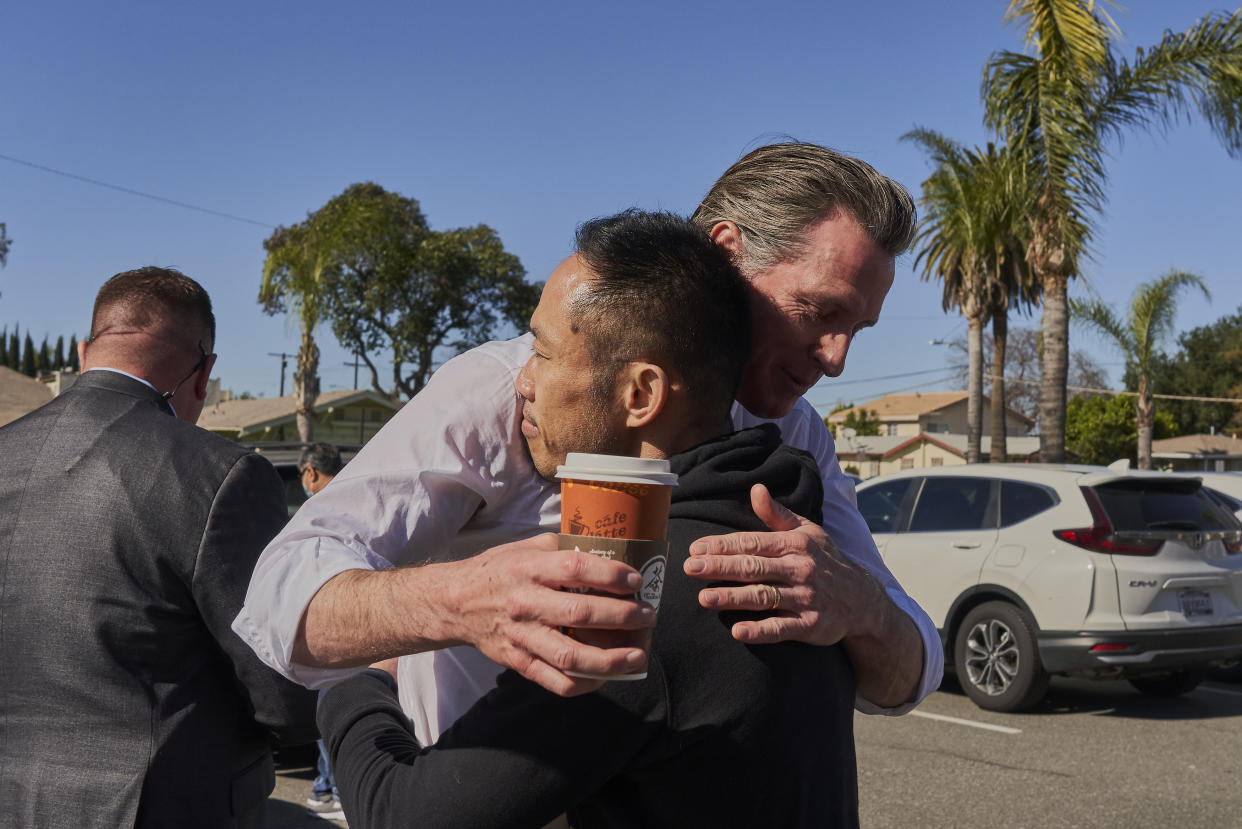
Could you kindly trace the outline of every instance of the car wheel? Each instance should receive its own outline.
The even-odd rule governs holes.
[[[1025,710],[1042,700],[1050,680],[1040,661],[1035,636],[1035,624],[1026,612],[1006,602],[988,602],[969,612],[958,629],[954,651],[954,661],[958,679],[965,693],[980,707],[987,710],[1010,712]]]
[[[1133,678],[1129,680],[1130,684],[1141,693],[1145,695],[1160,697],[1175,697],[1188,693],[1198,686],[1204,677],[1202,672],[1190,669],[1181,669],[1163,675]]]

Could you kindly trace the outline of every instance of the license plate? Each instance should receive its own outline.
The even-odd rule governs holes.
[[[1182,611],[1186,617],[1209,616],[1213,614],[1212,602],[1210,593],[1199,590],[1182,590],[1178,595]]]

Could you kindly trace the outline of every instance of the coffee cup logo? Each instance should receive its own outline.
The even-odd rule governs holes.
[[[642,578],[642,586],[639,593],[639,598],[651,605],[654,610],[658,610],[665,576],[666,560],[665,556],[657,556],[648,560],[640,571]]]

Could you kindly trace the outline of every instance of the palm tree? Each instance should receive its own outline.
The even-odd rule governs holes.
[[[310,442],[313,438],[313,408],[319,393],[319,351],[312,332],[323,316],[322,279],[332,260],[330,238],[315,215],[311,213],[305,222],[286,227],[279,227],[263,244],[267,252],[258,299],[266,313],[275,314],[287,311],[297,320],[302,333],[293,380],[297,428],[301,442]]]
[[[943,309],[958,308],[968,321],[968,463],[981,460],[983,366],[982,329],[989,316],[994,321],[994,336],[999,338],[1000,361],[993,385],[993,459],[997,459],[996,406],[1000,406],[999,460],[1005,460],[1003,361],[1007,314],[1011,307],[1029,300],[1030,290],[1021,280],[1024,270],[1020,264],[1021,234],[1025,232],[1025,220],[1033,195],[1030,160],[1005,148],[968,149],[936,132],[919,127],[902,137],[919,145],[927,152],[935,169],[923,183],[921,201],[925,214],[916,243],[920,248],[914,264],[923,266],[921,278],[943,280]]]
[[[1139,285],[1132,298],[1127,317],[1123,320],[1117,317],[1110,307],[1098,301],[1068,300],[1071,316],[1104,334],[1118,346],[1137,375],[1136,421],[1138,441],[1137,459],[1139,469],[1150,469],[1154,414],[1153,392],[1151,386],[1151,371],[1158,346],[1171,333],[1176,309],[1176,294],[1182,287],[1197,286],[1209,300],[1211,295],[1200,277],[1190,273],[1173,271],[1156,280]]]
[[[1196,108],[1234,157],[1242,155],[1242,13],[1207,15],[1184,33],[1167,32],[1156,46],[1137,50],[1133,64],[1117,58],[1109,42],[1121,33],[1101,5],[1089,0],[1011,0],[1005,18],[1020,23],[1034,56],[1005,51],[993,55],[986,66],[983,89],[987,126],[998,131],[1008,145],[1027,151],[1040,167],[1041,191],[1032,215],[1025,259],[1043,291],[1043,355],[1040,416],[1041,461],[1063,462],[1068,339],[1067,284],[1079,271],[1080,260],[1089,252],[1092,224],[1103,206],[1106,177],[1104,162],[1107,145],[1129,127],[1169,126]]]

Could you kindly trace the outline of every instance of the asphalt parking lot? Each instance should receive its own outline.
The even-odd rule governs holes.
[[[861,822],[864,827],[953,827],[957,829],[1000,829],[1078,827],[1242,827],[1242,684],[1206,683],[1181,699],[1157,699],[1140,695],[1125,682],[1054,679],[1047,697],[1035,710],[1021,714],[998,714],[977,709],[950,680],[911,714],[898,718],[855,715]],[[277,789],[269,803],[269,829],[310,829],[345,825],[308,816],[302,805],[314,775],[310,767],[286,765],[278,770]]]
[[[1097,682],[1054,678],[1047,699],[1034,710],[1021,714],[999,714],[980,710],[949,681],[910,715],[896,719],[855,715],[862,826],[867,827],[958,827],[962,829],[1024,827],[1167,827],[1171,826],[1242,827],[1242,684],[1206,683],[1182,698],[1158,699],[1142,696],[1120,681]]]

